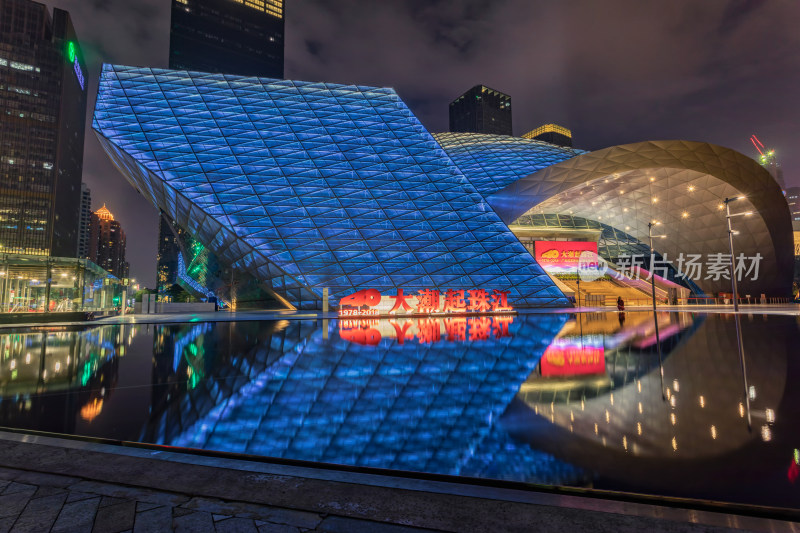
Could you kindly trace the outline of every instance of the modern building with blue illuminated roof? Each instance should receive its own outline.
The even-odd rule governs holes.
[[[509,291],[509,302],[516,307],[564,307],[570,303],[552,277],[536,262],[514,229],[527,224],[534,233],[565,231],[562,238],[587,223],[582,240],[595,229],[599,239],[617,231],[639,244],[647,240],[646,221],[658,218],[677,231],[659,244],[658,252],[671,258],[679,251],[693,252],[686,239],[702,253],[727,251],[727,233],[717,205],[724,196],[748,196],[740,202],[758,214],[741,223],[736,252],[762,253],[762,279],[745,289],[783,295],[790,287],[791,267],[784,281],[781,266],[792,259],[790,215],[772,207],[773,195],[786,207],[779,188],[763,168],[741,154],[709,144],[680,141],[637,143],[589,153],[534,140],[481,134],[430,134],[392,89],[104,65],[92,127],[109,155],[131,184],[223,263],[250,276],[285,307],[321,309],[324,288],[328,288],[331,304],[359,289],[374,288],[382,292],[484,288]],[[723,285],[703,281],[692,292],[722,290]],[[560,227],[548,223],[554,216]]]

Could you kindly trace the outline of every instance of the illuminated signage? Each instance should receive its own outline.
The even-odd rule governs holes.
[[[399,311],[404,315],[459,314],[485,314],[510,312],[514,310],[508,303],[509,291],[477,289],[468,290],[464,289],[443,291],[432,289],[423,289],[414,294],[404,294],[404,289],[397,289],[397,294],[384,297],[377,289],[364,289],[339,299],[339,315],[356,317],[365,316],[396,315]]]
[[[578,267],[580,262],[581,267],[589,266],[580,261],[582,252],[592,252],[596,258],[598,249],[596,242],[550,241],[536,241],[534,246],[535,252],[535,259],[539,265],[548,270],[552,269],[557,270],[570,270],[574,272]]]
[[[383,340],[394,340],[400,345],[413,341],[423,345],[441,342],[477,342],[512,337],[509,327],[513,322],[513,316],[503,315],[466,317],[456,315],[445,317],[431,317],[412,319],[383,320],[375,319],[344,319],[339,321],[339,335],[341,339],[356,344],[376,346]]]
[[[577,344],[569,339],[558,339],[546,349],[540,361],[540,367],[541,375],[545,377],[552,376],[575,376],[601,374],[606,372],[603,346],[590,346]]]
[[[74,65],[72,66],[82,91],[85,87],[85,78],[82,70],[79,63],[76,51],[76,47],[74,42],[70,41],[67,46],[67,54],[68,60]]]

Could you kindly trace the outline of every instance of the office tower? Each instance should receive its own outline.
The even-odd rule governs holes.
[[[522,135],[523,138],[528,139],[539,140],[553,144],[566,147],[572,147],[572,137],[571,130],[562,126],[555,124],[545,124]]]
[[[278,78],[283,78],[284,48],[284,17],[283,0],[172,0],[169,66],[174,69]]]
[[[283,0],[172,0],[169,66],[173,69],[276,78],[283,78],[284,56],[284,11]],[[193,242],[190,236],[162,212],[160,217],[157,265],[157,287],[159,295],[163,296],[168,289],[178,281],[179,254],[181,250],[192,249]],[[184,261],[188,264],[192,259],[185,256]]]
[[[512,122],[511,97],[505,94],[482,85],[477,85],[466,92],[449,104],[449,119],[451,132],[479,133],[489,134],[512,135]]]
[[[91,222],[89,259],[97,265],[121,279],[128,276],[128,267],[125,258],[126,239],[124,231],[104,204],[98,211],[92,213]]]
[[[793,222],[800,222],[800,187],[790,187],[786,189],[786,197],[789,208]]]
[[[180,244],[178,239],[187,237],[182,229],[173,222],[165,213],[161,212],[159,219],[159,240],[157,258],[157,288],[158,294],[162,295],[166,293],[171,286],[177,283],[178,263],[178,255],[180,252]]]
[[[769,171],[778,184],[781,190],[786,190],[786,184],[783,177],[783,173],[779,161],[777,160],[776,151],[768,148],[761,142],[755,134],[750,137],[751,142],[759,153],[758,162]]]
[[[89,258],[91,223],[91,193],[90,189],[85,183],[81,183],[81,193],[79,223],[79,233],[77,253],[77,257],[82,258]]]
[[[28,0],[0,0],[0,87],[0,145],[0,190],[0,252],[73,257],[77,253],[86,104],[86,70],[79,44],[68,12],[55,8],[51,17],[45,5]]]

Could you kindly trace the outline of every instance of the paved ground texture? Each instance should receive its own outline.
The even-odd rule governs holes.
[[[0,432],[0,532],[154,532],[169,531],[208,532],[254,532],[409,533],[413,531],[558,531],[625,532],[629,531],[710,532],[738,530],[800,532],[799,523],[728,513],[724,510],[692,509],[541,492],[284,465],[212,457]]]
[[[138,532],[223,532],[284,533],[306,531],[354,532],[363,531],[382,531],[389,532],[418,531],[412,528],[382,524],[369,521],[255,504],[180,494],[85,480],[80,478],[7,469],[0,469],[0,531],[39,532],[86,532],[111,533],[127,531]]]

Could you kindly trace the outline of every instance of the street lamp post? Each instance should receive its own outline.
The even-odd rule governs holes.
[[[729,245],[731,272],[730,271],[733,295],[737,341],[737,345],[742,373],[744,389],[744,401],[746,409],[748,430],[752,430],[749,391],[747,376],[746,363],[740,321],[738,313],[738,292],[735,271],[735,267],[733,247],[733,233],[731,222],[731,218],[738,216],[748,216],[753,213],[750,211],[732,214],[731,215],[729,205],[731,202],[746,198],[743,196],[732,198],[725,198],[724,202],[726,209],[726,216],[729,239]]]
[[[738,300],[738,290],[735,272],[735,264],[733,246],[733,236],[734,232],[732,229],[731,218],[739,216],[748,216],[752,214],[750,211],[746,212],[731,214],[729,205],[731,202],[746,198],[743,196],[732,198],[725,198],[724,203],[726,210],[726,217],[729,240],[730,264],[730,272],[734,309],[735,313],[739,311]]]

